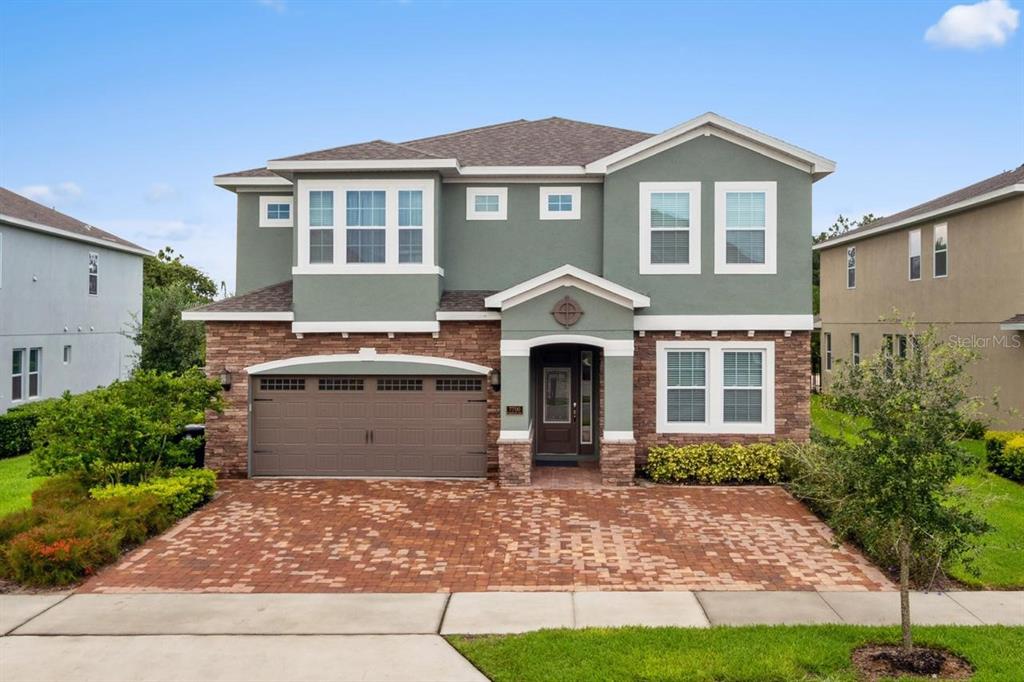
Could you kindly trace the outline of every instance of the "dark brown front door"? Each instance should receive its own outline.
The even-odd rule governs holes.
[[[593,453],[593,418],[596,413],[595,396],[596,374],[594,366],[596,355],[592,350],[584,347],[564,345],[536,349],[533,361],[533,372],[536,437],[536,451],[538,455],[573,455]]]

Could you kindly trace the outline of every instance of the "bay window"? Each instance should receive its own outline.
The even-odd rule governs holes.
[[[657,433],[735,433],[774,434],[774,342],[768,341],[658,341],[657,346]]]

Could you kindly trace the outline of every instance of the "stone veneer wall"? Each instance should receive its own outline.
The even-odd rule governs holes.
[[[382,353],[396,353],[442,357],[475,363],[494,368],[500,368],[500,321],[468,321],[464,322],[442,322],[439,336],[400,333],[391,338],[386,334],[352,334],[346,339],[339,333],[307,334],[301,339],[292,334],[290,322],[206,322],[206,368],[209,376],[217,376],[225,366],[233,374],[233,387],[223,395],[228,405],[222,414],[208,414],[206,425],[206,464],[224,477],[246,477],[248,467],[248,378],[245,367],[264,362],[300,356],[358,352],[360,348],[371,347]],[[496,475],[498,468],[498,445],[500,397],[488,384],[487,426],[488,432],[488,476]]]
[[[498,480],[502,486],[530,486],[532,479],[532,468],[533,464],[532,455],[533,448],[532,441],[512,440],[500,440],[498,443],[499,463]]]
[[[810,331],[795,331],[787,338],[783,332],[757,332],[753,340],[771,340],[775,342],[775,434],[657,434],[656,421],[656,342],[663,340],[684,340],[727,341],[751,340],[745,332],[720,332],[717,338],[712,339],[709,332],[683,332],[678,338],[673,331],[658,331],[635,336],[634,375],[634,428],[636,464],[639,469],[646,465],[647,449],[653,446],[673,444],[678,445],[703,442],[736,443],[771,442],[787,440],[805,442],[810,437]]]

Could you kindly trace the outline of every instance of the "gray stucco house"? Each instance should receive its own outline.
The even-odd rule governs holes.
[[[597,462],[605,484],[628,484],[652,445],[709,441],[736,442],[807,439],[809,428],[809,334],[812,327],[810,233],[812,184],[835,170],[833,161],[709,112],[657,135],[557,118],[520,120],[398,143],[377,140],[273,160],[264,167],[217,176],[214,183],[237,195],[237,296],[184,314],[207,323],[207,371],[230,381],[228,410],[207,420],[207,462],[225,475],[332,475],[497,476],[503,484],[528,485],[536,461]]]
[[[93,389],[129,374],[134,362],[135,344],[123,334],[142,309],[142,260],[150,252],[114,235],[0,187],[0,356],[5,377],[0,384],[0,413],[25,402]]]

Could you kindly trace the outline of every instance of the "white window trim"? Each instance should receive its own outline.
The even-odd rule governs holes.
[[[13,403],[19,403],[25,401],[27,397],[28,365],[28,350],[24,347],[18,348],[16,347],[11,349],[10,361],[11,361],[9,377],[10,377],[11,401]],[[16,374],[13,365],[13,353],[21,353],[21,372]],[[13,398],[13,382],[14,378],[21,378],[21,384],[20,390],[21,394],[19,398]]]
[[[933,252],[933,278],[944,278],[948,277],[950,268],[948,227],[948,223],[940,223],[933,226],[932,238]],[[943,230],[946,244],[946,248],[942,253],[946,253],[946,273],[938,276],[936,266],[937,256],[940,252],[936,250],[936,233],[940,228]]]
[[[846,289],[851,290],[856,288],[857,268],[857,246],[851,246],[847,248],[846,259]],[[850,273],[852,269],[854,277],[854,283],[852,287],[850,284]],[[850,266],[850,260],[851,250],[853,257],[853,267]]]
[[[294,223],[294,217],[295,215],[293,197],[278,195],[261,195],[259,198],[259,208],[260,212],[258,225],[262,228],[271,228],[292,227]],[[290,219],[271,219],[267,217],[268,206],[271,204],[288,204]]]
[[[922,252],[921,231],[920,228],[908,231],[908,244],[907,271],[908,281],[920,281],[923,276],[923,263]],[[918,277],[914,278],[912,275],[912,259],[915,255],[914,250],[915,235],[917,243],[917,251],[916,255],[919,260],[919,270]]]
[[[701,274],[701,182],[639,182],[639,274]],[[689,193],[690,210],[689,243],[690,262],[686,264],[651,264],[651,234],[652,230],[650,217],[651,205],[651,194],[660,192]]]
[[[88,256],[89,260],[87,267],[87,294],[90,296],[99,296],[99,276],[100,272],[99,267],[99,256],[98,252],[89,252]],[[95,275],[96,279],[96,293],[89,291],[90,287],[89,288],[90,281],[93,275],[89,268],[93,257],[96,257],[96,271]]]
[[[741,182],[715,182],[715,274],[777,274],[777,243],[778,237],[777,222],[777,183],[773,181],[745,181]],[[726,224],[726,196],[727,192],[765,192],[765,264],[743,264],[727,263]]]
[[[488,221],[503,220],[507,220],[507,187],[466,187],[466,220],[484,220]],[[475,198],[482,195],[488,196],[490,195],[498,195],[498,212],[478,212],[475,208]]]
[[[581,187],[577,186],[569,187],[561,187],[553,186],[549,187],[541,186],[539,190],[539,220],[581,220]],[[572,203],[571,211],[549,211],[547,198],[552,195],[570,195]]]
[[[775,434],[775,408],[774,341],[669,341],[657,341],[657,390],[656,405],[658,433],[748,434]],[[667,353],[675,350],[703,350],[707,352],[706,382],[707,388],[707,421],[703,423],[667,422]],[[725,423],[724,418],[724,355],[725,351],[762,351],[764,355],[762,390],[762,421],[758,423]]]
[[[441,272],[437,266],[434,246],[435,232],[435,181],[431,179],[383,179],[375,180],[299,180],[297,200],[293,215],[297,216],[298,236],[298,265],[292,268],[293,274],[436,274]],[[384,229],[386,233],[385,263],[344,263],[346,252],[346,191],[383,190],[386,194],[386,219]],[[399,190],[419,190],[423,192],[423,221],[422,230],[423,263],[398,263],[398,256],[398,194]],[[310,227],[308,214],[309,194],[314,191],[330,191],[334,193],[333,225]],[[329,229],[334,231],[333,263],[309,263],[310,229]]]

